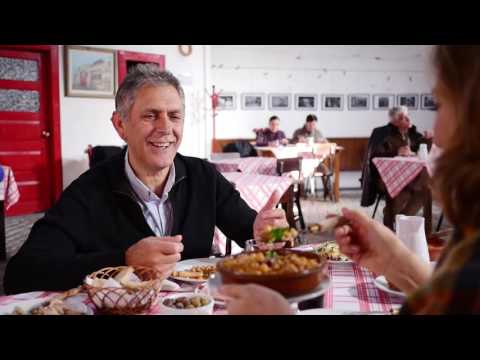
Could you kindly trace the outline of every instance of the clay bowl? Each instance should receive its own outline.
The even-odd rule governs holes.
[[[276,275],[250,275],[238,273],[233,270],[224,267],[225,260],[220,261],[217,265],[217,270],[221,275],[223,284],[249,284],[251,283],[261,285],[277,291],[287,297],[300,296],[308,293],[319,287],[322,281],[327,280],[326,270],[329,264],[318,255],[314,253],[282,249],[275,251],[281,255],[289,253],[294,253],[304,257],[318,259],[319,266],[309,270],[296,273]],[[254,251],[247,254],[264,253],[268,251]],[[231,258],[235,258],[243,254],[232,256]]]

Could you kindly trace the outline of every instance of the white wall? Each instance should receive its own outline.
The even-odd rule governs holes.
[[[241,111],[241,93],[250,92],[277,93],[292,93],[292,102],[296,93],[316,93],[319,99],[319,110],[315,111],[319,119],[319,127],[326,137],[368,137],[374,127],[383,125],[388,121],[385,111],[348,111],[346,96],[343,112],[322,111],[320,104],[322,94],[337,93],[347,95],[357,93],[431,93],[433,77],[428,67],[431,46],[359,45],[273,45],[213,45],[212,50],[212,81],[218,90],[237,93],[237,111],[222,111],[217,118],[216,134],[218,138],[254,138],[251,129],[266,126],[270,116],[274,114],[280,116],[282,128],[289,138],[295,129],[301,127],[308,112],[295,110],[293,105],[291,111],[269,111],[267,106],[265,111]],[[411,117],[420,130],[432,129],[435,113],[431,111],[411,111]]]
[[[63,49],[61,49],[60,63],[61,123],[61,134],[64,188],[68,185],[89,167],[87,156],[84,152],[88,144],[97,145],[123,145],[122,141],[118,136],[110,122],[111,115],[114,108],[114,99],[101,99],[70,97],[64,97],[63,60]],[[186,94],[186,111],[184,137],[179,151],[183,154],[201,157],[205,157],[208,151],[207,144],[207,133],[211,131],[208,127],[206,108],[207,99],[206,92],[210,69],[209,58],[210,46],[194,45],[192,55],[188,57],[181,56],[176,45],[85,45],[95,47],[160,54],[165,55],[167,68],[180,78]]]

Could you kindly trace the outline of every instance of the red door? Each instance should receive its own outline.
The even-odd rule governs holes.
[[[52,151],[50,142],[49,117],[47,74],[48,62],[44,53],[19,50],[5,50],[0,47],[0,164],[11,166],[20,192],[20,201],[8,210],[7,215],[18,215],[44,211],[52,205],[54,198],[53,190]]]

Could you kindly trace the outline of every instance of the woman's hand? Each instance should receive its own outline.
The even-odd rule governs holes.
[[[350,221],[350,225],[346,225],[338,228],[335,232],[335,236],[341,252],[349,257],[360,265],[366,267],[371,271],[380,274],[384,274],[389,266],[393,266],[392,262],[396,259],[399,254],[408,250],[405,246],[390,229],[368,217],[366,214],[355,210],[343,209],[343,214],[346,219]]]
[[[218,292],[227,298],[227,309],[229,315],[293,315],[294,311],[284,297],[279,293],[268,288],[262,286],[251,284],[246,285],[223,285]]]

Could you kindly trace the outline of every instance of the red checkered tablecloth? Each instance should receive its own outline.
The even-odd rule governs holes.
[[[350,311],[369,312],[376,311],[388,313],[393,308],[397,308],[401,306],[403,299],[400,297],[390,295],[376,288],[373,282],[373,274],[367,270],[359,267],[352,263],[331,263],[329,266],[329,273],[331,281],[331,286],[324,296],[324,308],[340,311]],[[55,293],[47,292],[34,292],[30,293],[0,297],[0,314],[3,305],[7,305],[21,301],[44,298]],[[225,308],[217,304],[214,309],[214,315],[220,315],[227,314]],[[161,314],[160,306],[156,305],[150,310],[149,315],[154,315]],[[84,303],[94,309],[93,305],[84,294]],[[161,297],[172,293],[162,292]]]
[[[375,158],[372,160],[378,171],[380,176],[384,183],[391,198],[395,198],[402,190],[414,180],[427,165],[426,161],[413,157],[395,157],[393,158]]]
[[[15,180],[13,172],[10,167],[6,166],[2,166],[4,173],[4,177],[0,184],[0,201],[5,201],[5,207],[7,210],[12,206],[19,201],[20,195],[17,184]]]
[[[272,158],[256,157],[246,157],[246,158],[214,160],[210,161],[216,166],[217,170],[223,173],[237,172],[258,174],[267,175],[276,175],[277,173],[276,169],[277,163],[276,159]]]
[[[235,173],[223,173],[222,175],[229,181],[234,183],[242,198],[249,206],[258,212],[261,210],[275,190],[279,190],[283,194],[289,187],[292,183],[292,179],[288,177],[271,176],[237,172]],[[225,253],[226,237],[218,228],[216,227],[213,244],[215,252]],[[235,253],[241,251],[241,248],[234,244],[233,243],[232,252]]]
[[[329,274],[332,285],[325,294],[323,302],[325,308],[338,311],[367,312],[387,312],[400,307],[404,299],[399,296],[389,294],[377,288],[374,283],[374,275],[366,269],[359,266],[352,262],[331,262],[329,265]]]

